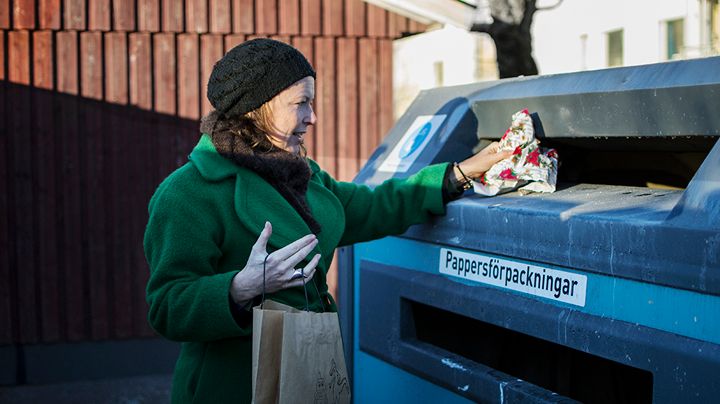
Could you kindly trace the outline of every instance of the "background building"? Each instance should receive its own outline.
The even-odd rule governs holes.
[[[533,29],[535,57],[541,74],[547,74],[653,63],[676,59],[695,58],[720,54],[720,13],[717,0],[638,0],[630,2],[617,0],[598,2],[587,0],[566,0],[556,9],[536,13]]]
[[[717,0],[638,0],[629,2],[613,0],[599,2],[590,0],[564,0],[554,9],[536,11],[532,25],[533,53],[540,74],[548,74],[652,63],[669,60],[702,57],[720,54],[720,13]],[[432,0],[411,2],[404,0],[368,0],[431,24],[426,32],[394,41],[394,117],[400,116],[421,89],[497,79],[494,43],[487,34],[469,33],[466,28],[473,12],[472,6],[487,7],[486,0]],[[559,0],[537,0],[538,7],[555,5]]]
[[[487,34],[469,33],[466,29],[448,25],[441,27],[437,24],[424,33],[413,35],[398,39],[393,42],[393,83],[394,119],[399,118],[421,90],[442,86],[450,86],[497,79],[498,75],[495,53],[495,45]]]

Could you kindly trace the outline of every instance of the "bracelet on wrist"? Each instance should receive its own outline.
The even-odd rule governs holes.
[[[461,168],[458,162],[454,162],[453,165],[459,171],[462,176],[462,180],[460,184],[461,187],[463,191],[465,191],[471,188],[472,188],[472,180],[467,176],[465,174]]]

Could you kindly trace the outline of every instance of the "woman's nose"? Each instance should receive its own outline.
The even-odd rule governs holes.
[[[313,125],[316,123],[317,119],[317,117],[315,113],[313,108],[311,107],[309,116],[307,117],[306,118],[305,123],[309,125]]]

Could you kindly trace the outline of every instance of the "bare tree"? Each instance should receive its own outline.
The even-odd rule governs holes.
[[[470,30],[474,32],[483,32],[489,34],[495,43],[499,73],[500,78],[514,77],[522,75],[538,75],[538,70],[532,55],[532,48],[531,25],[535,11],[555,8],[564,0],[557,0],[557,3],[549,7],[538,8],[536,0],[488,0],[483,4],[479,4]]]

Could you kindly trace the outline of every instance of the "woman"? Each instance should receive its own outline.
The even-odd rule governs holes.
[[[251,402],[251,309],[265,290],[266,297],[302,309],[306,304],[302,275],[306,278],[310,311],[337,311],[325,279],[335,247],[404,232],[409,226],[444,213],[444,203],[462,193],[467,176],[478,177],[498,161],[511,154],[498,152],[495,144],[454,167],[446,163],[429,166],[406,180],[391,180],[374,189],[335,180],[304,155],[303,141],[307,129],[317,121],[312,106],[315,93],[315,71],[302,54],[289,45],[269,39],[256,39],[241,44],[226,54],[215,66],[208,84],[208,97],[215,110],[201,122],[202,137],[184,166],[180,167],[160,184],[149,204],[149,219],[143,244],[151,272],[147,287],[149,320],[156,331],[167,338],[184,342],[174,375],[172,402]]]

